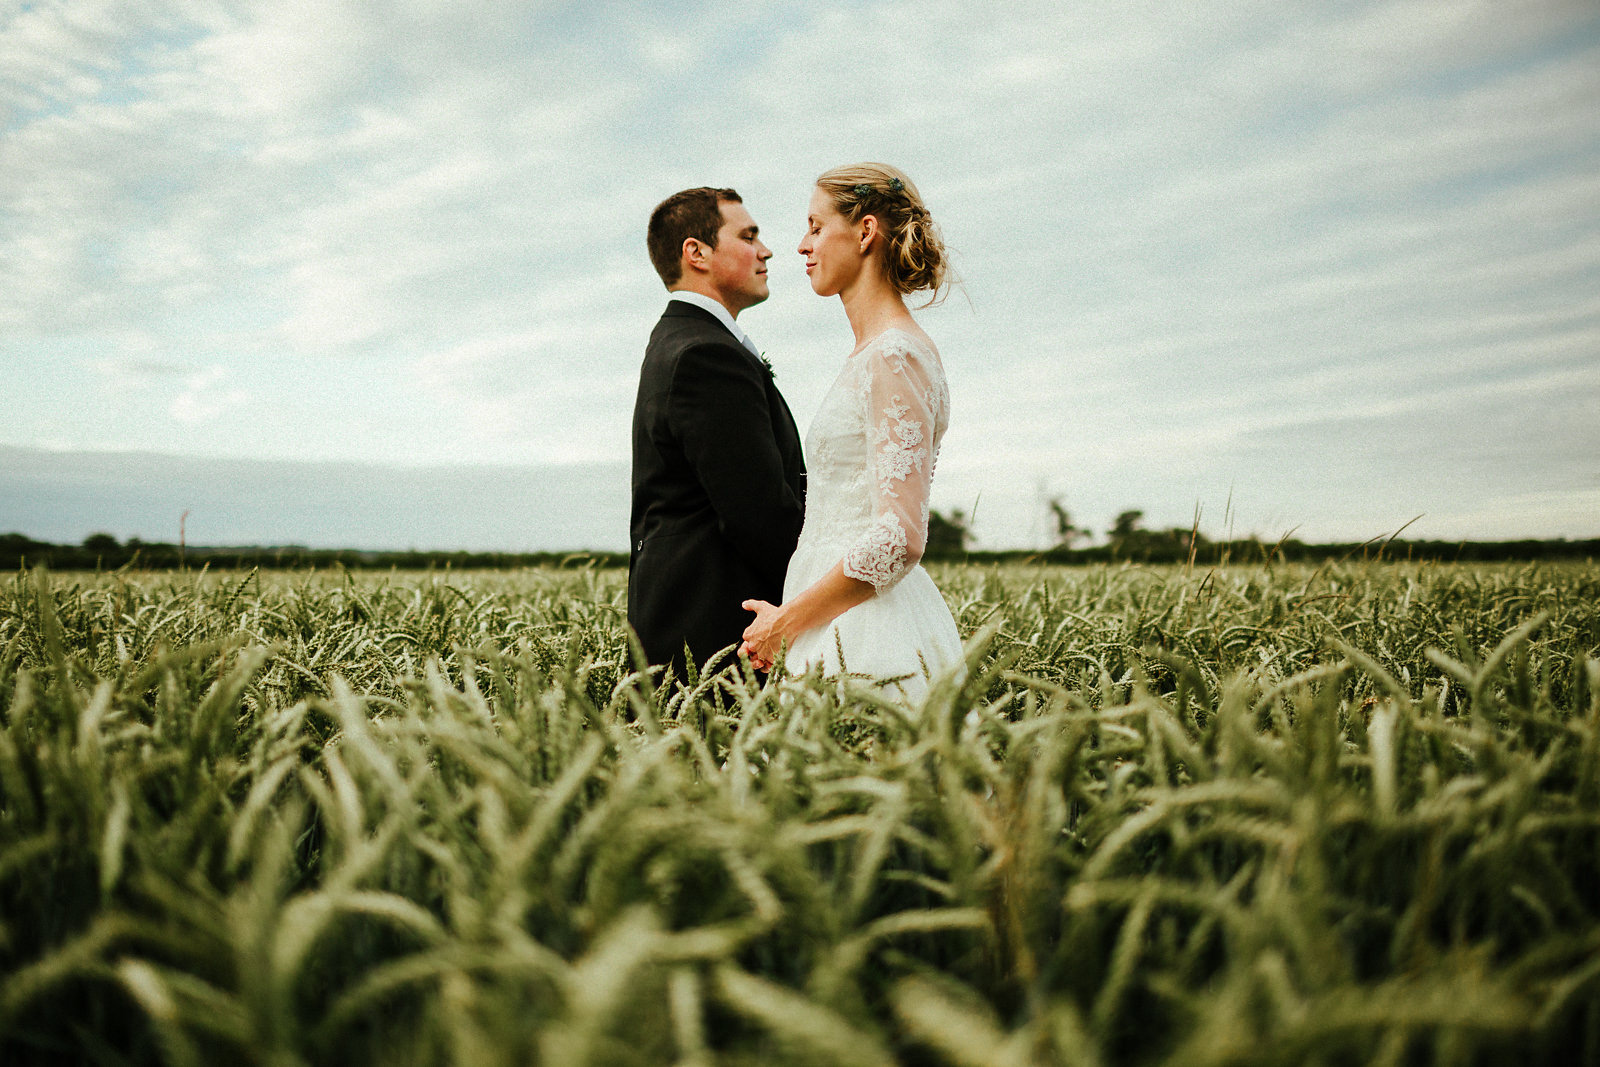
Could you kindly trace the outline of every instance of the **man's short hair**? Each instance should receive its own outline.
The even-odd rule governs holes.
[[[671,287],[681,280],[682,271],[681,256],[684,242],[692,237],[715,249],[722,220],[720,204],[724,202],[742,203],[741,197],[731,188],[699,187],[678,192],[660,203],[651,214],[647,236],[648,248],[652,263],[665,285]]]

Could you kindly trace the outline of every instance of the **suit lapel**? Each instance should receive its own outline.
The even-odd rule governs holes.
[[[788,443],[784,450],[793,454],[793,469],[802,481],[795,487],[797,492],[803,492],[804,466],[803,451],[797,426],[786,400],[778,389],[769,367],[749,350],[715,315],[695,305],[679,300],[670,300],[661,318],[687,319],[716,331],[719,336],[725,338],[753,365],[758,366],[767,379],[767,395],[780,407],[788,432]]]
[[[712,313],[695,305],[679,300],[669,300],[667,307],[663,314],[663,318],[687,318],[714,329],[753,361],[760,364],[760,358],[752,353],[750,349]]]

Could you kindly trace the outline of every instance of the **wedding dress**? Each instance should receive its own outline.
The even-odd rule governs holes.
[[[891,327],[850,356],[813,419],[805,441],[808,472],[805,522],[788,568],[783,594],[786,602],[842,562],[845,575],[873,584],[876,594],[826,625],[798,635],[787,655],[788,670],[799,674],[820,661],[828,675],[846,672],[886,682],[914,702],[925,693],[929,679],[960,660],[962,650],[953,617],[933,581],[919,564],[927,538],[930,488],[939,446],[948,425],[949,395],[938,353],[918,336]]]

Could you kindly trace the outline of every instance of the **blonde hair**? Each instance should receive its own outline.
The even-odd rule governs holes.
[[[817,178],[816,185],[827,193],[837,211],[851,224],[870,214],[876,218],[887,243],[885,260],[888,282],[903,295],[930,289],[934,292],[926,307],[943,300],[948,268],[946,250],[940,233],[914,184],[903,172],[887,164],[868,162],[832,168]]]

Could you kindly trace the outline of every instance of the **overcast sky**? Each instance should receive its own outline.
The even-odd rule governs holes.
[[[1407,534],[1455,539],[1600,535],[1600,6],[1588,0],[1357,0],[1104,4],[1048,2],[662,3],[0,0],[0,463],[0,524],[33,535],[174,538],[181,504],[192,543],[437,541],[415,547],[623,547],[630,409],[644,342],[665,298],[644,253],[644,221],[661,197],[692,184],[736,186],[775,251],[770,300],[742,315],[804,427],[852,343],[840,305],[811,294],[796,248],[812,179],[832,164],[877,158],[915,178],[954,252],[963,286],[920,319],[941,347],[954,399],[933,505],[967,510],[986,547],[1039,544],[1051,496],[1096,531],[1134,507],[1154,526],[1200,524],[1208,532],[1358,541],[1420,518]],[[448,485],[447,468],[472,468],[471,488],[433,494],[426,526],[339,526],[339,484],[371,490],[377,470]],[[319,524],[288,525],[274,489],[251,520],[251,465],[303,472],[332,503]],[[550,466],[571,474],[542,510],[523,501],[497,518],[492,468]],[[156,492],[180,459],[194,489]],[[126,480],[84,490],[86,466]],[[206,479],[234,494],[225,524]],[[507,471],[507,492],[545,484],[519,471]]]

